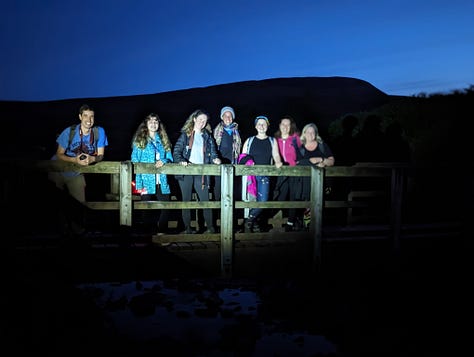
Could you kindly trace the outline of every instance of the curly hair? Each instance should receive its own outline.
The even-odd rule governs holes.
[[[164,124],[161,120],[158,115],[154,113],[149,113],[145,118],[139,125],[135,133],[131,144],[136,143],[137,147],[141,149],[145,148],[147,144],[149,136],[149,131],[147,125],[149,121],[153,119],[157,119],[159,123],[158,133],[161,139],[162,144],[166,151],[171,151],[171,144]]]

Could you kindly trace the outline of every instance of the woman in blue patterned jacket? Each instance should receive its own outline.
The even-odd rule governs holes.
[[[154,163],[157,169],[168,163],[173,162],[172,149],[171,144],[164,125],[157,114],[151,113],[140,123],[133,137],[132,144],[132,148],[131,161],[135,163]],[[154,195],[158,201],[170,201],[170,188],[166,174],[136,174],[135,179],[136,188],[141,194],[141,201],[147,201],[152,200]],[[168,233],[168,210],[161,210],[158,225],[158,234]]]
[[[181,133],[174,147],[173,153],[174,161],[179,164],[185,166],[193,164],[222,164],[218,154],[215,141],[212,135],[210,124],[208,123],[209,115],[202,110],[198,109],[190,115],[181,129]],[[193,188],[196,191],[199,201],[205,202],[209,201],[210,177],[206,175],[176,175],[182,194],[182,198],[183,202],[191,201]],[[182,209],[182,216],[185,227],[184,234],[190,234],[197,233],[191,227],[191,209]],[[204,233],[215,233],[215,228],[213,224],[212,213],[212,209],[204,209],[203,212],[207,229]]]

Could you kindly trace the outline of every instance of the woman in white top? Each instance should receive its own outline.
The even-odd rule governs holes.
[[[185,166],[193,164],[220,164],[216,144],[211,132],[211,128],[208,122],[209,116],[205,111],[198,109],[190,115],[181,129],[181,133],[174,147],[173,154],[174,162]],[[209,201],[210,178],[206,175],[176,175],[182,194],[182,198],[183,202],[191,201],[193,188],[196,192],[199,200],[205,202]],[[184,234],[192,234],[197,233],[191,227],[190,223],[191,219],[191,209],[182,209],[182,216],[185,227]],[[204,209],[204,217],[207,229],[204,233],[215,233],[215,228],[213,224],[211,209]]]

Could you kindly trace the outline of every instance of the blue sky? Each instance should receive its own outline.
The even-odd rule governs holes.
[[[367,81],[389,95],[406,95],[439,93],[465,89],[474,84],[474,0],[351,1],[347,0],[245,0],[241,1],[179,0],[103,0],[17,0],[2,3],[0,22],[0,100],[44,101],[51,100],[150,94],[251,80],[288,77],[326,77],[337,76],[358,78]]]

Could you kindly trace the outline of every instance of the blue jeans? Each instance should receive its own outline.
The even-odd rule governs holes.
[[[257,193],[257,197],[256,198],[257,202],[264,202],[268,201],[269,196],[270,184],[270,178],[267,176],[256,176]],[[260,215],[263,209],[261,208],[252,208],[249,212],[249,218],[255,219],[256,218]]]

